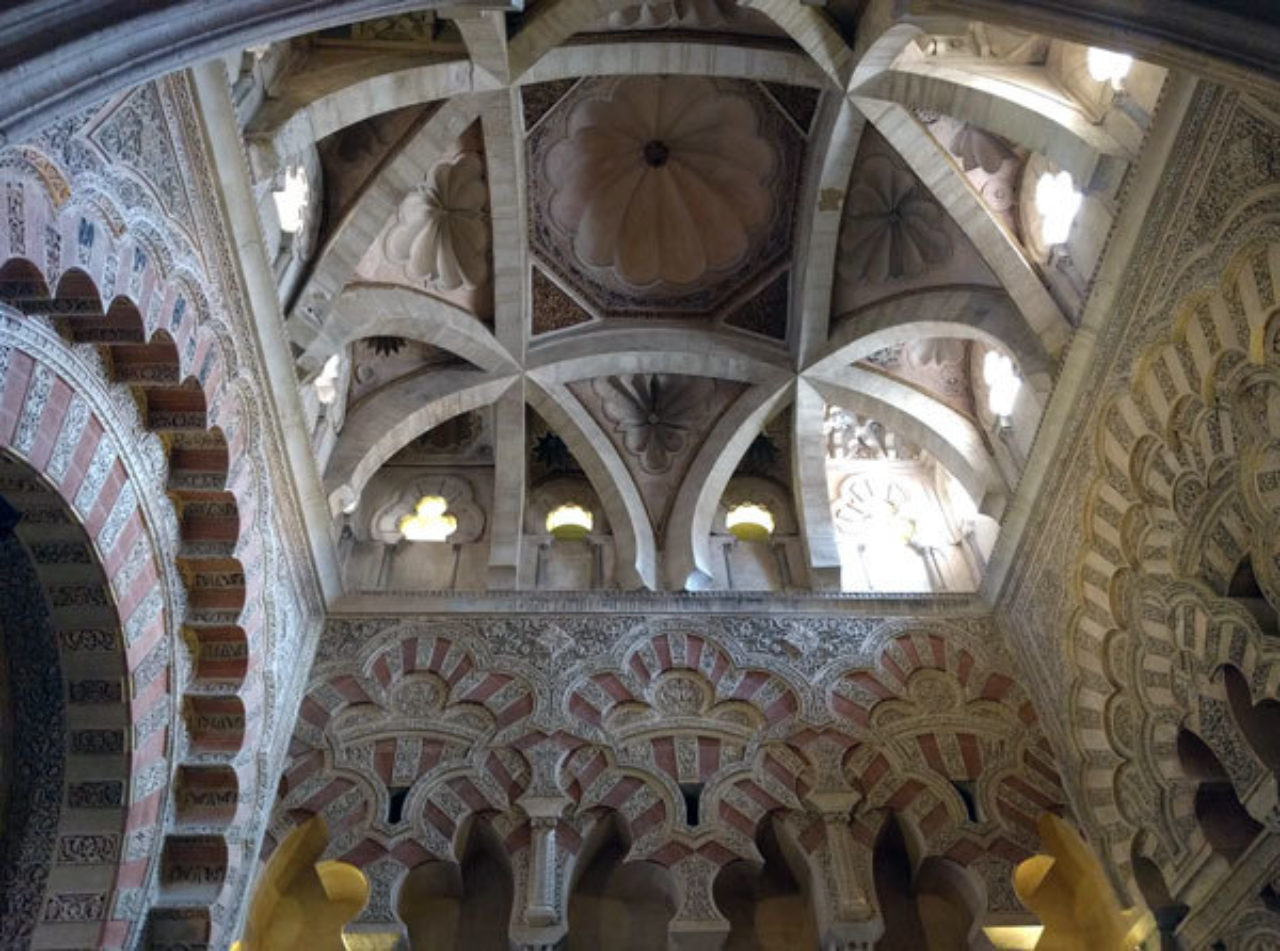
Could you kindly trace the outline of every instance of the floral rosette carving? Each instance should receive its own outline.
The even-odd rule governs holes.
[[[490,240],[488,216],[488,192],[483,161],[476,153],[465,153],[457,158],[441,162],[433,167],[425,181],[407,195],[398,207],[395,223],[386,236],[384,248],[389,260],[402,266],[409,277],[443,291],[478,288],[488,277]]]
[[[659,374],[637,374],[632,376],[599,378],[592,385],[600,399],[602,412],[620,435],[625,449],[639,460],[641,466],[647,473],[660,474],[669,470],[673,460],[696,434],[707,413],[715,387],[714,381],[709,378]]]
[[[635,77],[618,82],[609,98],[580,101],[570,115],[566,137],[547,154],[546,171],[553,190],[549,210],[554,224],[572,238],[574,254],[587,266],[612,269],[628,284],[639,287],[657,284],[691,285],[709,271],[729,270],[751,251],[773,217],[774,207],[768,183],[779,161],[772,145],[761,136],[759,119],[749,100],[721,91],[709,80],[691,77]]]
[[[864,162],[847,199],[841,265],[846,280],[880,283],[895,279],[919,277],[931,268],[944,264],[952,255],[952,243],[946,229],[946,214],[921,183],[908,171],[886,156],[876,155]]]
[[[968,172],[980,167],[988,174],[994,174],[1000,170],[1005,161],[1016,160],[1017,156],[1012,147],[1001,138],[976,126],[966,123],[955,133],[950,144],[950,151],[959,159],[964,170]]]

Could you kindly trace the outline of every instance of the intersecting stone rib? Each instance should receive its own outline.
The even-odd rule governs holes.
[[[854,104],[861,110],[931,192],[967,237],[1021,311],[1026,321],[1037,333],[1050,354],[1056,356],[1066,344],[1071,332],[1070,324],[1052,298],[1015,239],[1000,226],[960,170],[906,109],[896,104],[854,98]]]
[[[471,370],[434,370],[400,379],[355,408],[348,416],[325,477],[325,487],[334,515],[345,504],[358,499],[369,478],[392,456],[419,435],[455,416],[493,403],[519,377],[510,373],[482,373]]]
[[[487,584],[488,590],[514,590],[518,588],[527,471],[525,423],[526,419],[524,379],[517,379],[499,398],[494,407],[495,423],[494,496],[489,528],[489,558]]]
[[[815,590],[841,590],[841,562],[830,505],[825,464],[827,454],[823,426],[826,401],[814,386],[800,378],[795,385],[792,443],[792,482],[796,515],[799,522],[811,588]]]
[[[928,337],[947,337],[971,339],[1006,348],[1016,359],[1021,372],[1042,399],[1048,397],[1054,365],[1039,337],[1032,331],[1005,292],[999,288],[975,287],[961,288],[946,287],[928,289],[877,302],[846,317],[827,341],[820,356],[804,372],[820,374],[855,363],[884,348]]]
[[[460,96],[450,100],[428,119],[399,153],[382,168],[362,192],[320,253],[285,324],[293,342],[305,348],[322,331],[342,288],[351,278],[360,260],[403,197],[426,177],[432,166],[477,117],[480,103],[474,96]]]
[[[513,357],[475,316],[451,303],[402,285],[356,283],[347,285],[341,292],[325,325],[297,362],[309,374],[318,373],[329,357],[356,341],[374,336],[396,336],[445,349],[486,371],[519,370]]]
[[[819,375],[812,375],[808,378],[827,401],[853,412],[873,417],[902,437],[914,442],[932,455],[956,478],[985,513],[997,515],[1004,503],[1007,487],[973,423],[954,409],[893,378],[856,367],[845,367]]]
[[[723,415],[703,441],[679,489],[668,520],[665,566],[668,586],[675,590],[706,587],[712,579],[710,536],[713,521],[721,498],[741,458],[771,415],[783,404],[793,390],[788,382],[758,385],[744,392]]]
[[[612,530],[618,565],[618,583],[625,588],[644,586],[654,590],[658,587],[657,553],[652,525],[639,491],[619,454],[600,427],[577,399],[560,383],[534,372],[528,375],[528,401],[564,442],[583,469],[601,501]]]

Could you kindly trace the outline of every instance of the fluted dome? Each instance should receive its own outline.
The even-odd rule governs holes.
[[[388,259],[403,266],[408,277],[442,291],[478,287],[488,275],[489,231],[487,216],[488,193],[482,160],[474,153],[465,153],[457,158],[441,162],[434,166],[424,182],[404,198],[397,212],[396,222],[387,234],[385,248]]]
[[[589,98],[577,103],[570,116],[566,135],[547,155],[547,175],[552,188],[550,211],[554,224],[572,236],[573,250],[583,264],[612,269],[629,285],[692,284],[707,272],[730,269],[748,254],[772,217],[772,197],[767,185],[777,161],[773,147],[761,136],[756,112],[746,98],[722,92],[708,80],[689,77],[635,77],[618,83],[607,98]]]

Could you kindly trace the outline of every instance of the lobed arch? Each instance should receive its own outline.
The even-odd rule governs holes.
[[[7,408],[18,409],[0,429],[0,579],[0,651],[6,655],[5,702],[0,718],[10,739],[0,769],[0,809],[5,833],[0,859],[0,942],[17,946],[68,941],[99,945],[121,941],[129,926],[112,912],[132,877],[151,872],[154,851],[129,849],[130,837],[155,831],[151,811],[163,795],[164,776],[150,792],[138,782],[146,773],[167,772],[166,725],[172,715],[167,696],[154,690],[135,699],[128,690],[130,667],[122,624],[159,585],[151,544],[135,512],[127,525],[110,525],[120,486],[94,486],[83,472],[65,472],[61,460],[76,449],[71,438],[31,437],[30,411],[44,387],[50,419],[65,423],[75,396],[64,378],[49,378],[47,364],[33,366],[26,401],[4,394]],[[0,363],[25,377],[18,353],[2,346]],[[112,440],[102,426],[100,440]]]
[[[142,228],[137,236],[96,209],[56,202],[56,194],[20,175],[7,183],[23,215],[0,239],[0,300],[14,316],[5,317],[16,336],[14,352],[38,353],[101,414],[122,420],[127,445],[110,451],[107,439],[82,466],[111,475],[108,484],[121,487],[119,519],[132,509],[161,540],[157,573],[166,583],[143,602],[147,613],[126,621],[126,638],[155,649],[129,658],[158,698],[175,689],[165,755],[183,768],[184,786],[169,786],[153,768],[144,788],[164,790],[151,807],[154,839],[163,855],[138,887],[157,887],[173,907],[156,909],[145,926],[157,934],[206,935],[216,927],[206,910],[220,892],[236,887],[241,851],[226,848],[224,836],[239,836],[252,817],[250,798],[239,794],[256,782],[257,759],[242,755],[265,719],[261,655],[266,619],[257,608],[265,581],[243,567],[262,561],[263,538],[241,532],[260,510],[254,501],[253,468],[238,464],[256,437],[239,419],[235,380],[228,370],[229,355],[214,336],[201,283],[158,250]],[[192,675],[183,682],[168,673],[178,650],[190,657]],[[140,486],[120,479],[121,466],[145,478]],[[135,935],[145,924],[134,916],[120,934]],[[182,882],[194,875],[207,885],[188,890]],[[197,804],[203,797],[213,804],[207,814]],[[80,432],[98,431],[80,419]]]
[[[1265,636],[1248,607],[1230,598],[1230,582],[1242,561],[1269,562],[1276,501],[1257,489],[1276,430],[1270,407],[1276,378],[1271,356],[1257,346],[1275,310],[1275,228],[1264,221],[1260,231],[1213,252],[1195,255],[1152,305],[1173,315],[1170,329],[1126,359],[1132,370],[1129,386],[1105,404],[1095,420],[1094,458],[1097,475],[1086,496],[1082,561],[1077,564],[1070,639],[1077,662],[1086,670],[1097,670],[1103,657],[1113,679],[1077,679],[1070,698],[1071,722],[1106,715],[1102,729],[1074,729],[1074,740],[1092,763],[1079,774],[1090,817],[1104,829],[1108,856],[1118,868],[1129,862],[1131,837],[1147,813],[1121,809],[1120,789],[1139,788],[1160,804],[1149,825],[1160,846],[1148,849],[1171,887],[1179,886],[1190,872],[1198,846],[1182,848],[1194,809],[1193,796],[1182,783],[1174,751],[1181,713],[1200,685],[1207,685],[1218,707],[1229,706],[1208,674],[1228,663],[1257,678],[1256,697],[1265,700],[1276,685]],[[1121,712],[1142,722],[1142,737],[1159,755],[1133,757],[1134,740],[1121,732]],[[1146,669],[1169,677],[1168,688],[1144,687]],[[1263,595],[1274,586],[1269,576],[1261,579]]]

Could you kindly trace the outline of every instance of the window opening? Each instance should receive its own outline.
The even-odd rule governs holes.
[[[679,787],[684,800],[687,824],[691,829],[700,825],[700,798],[704,788],[704,783],[681,783]]]

